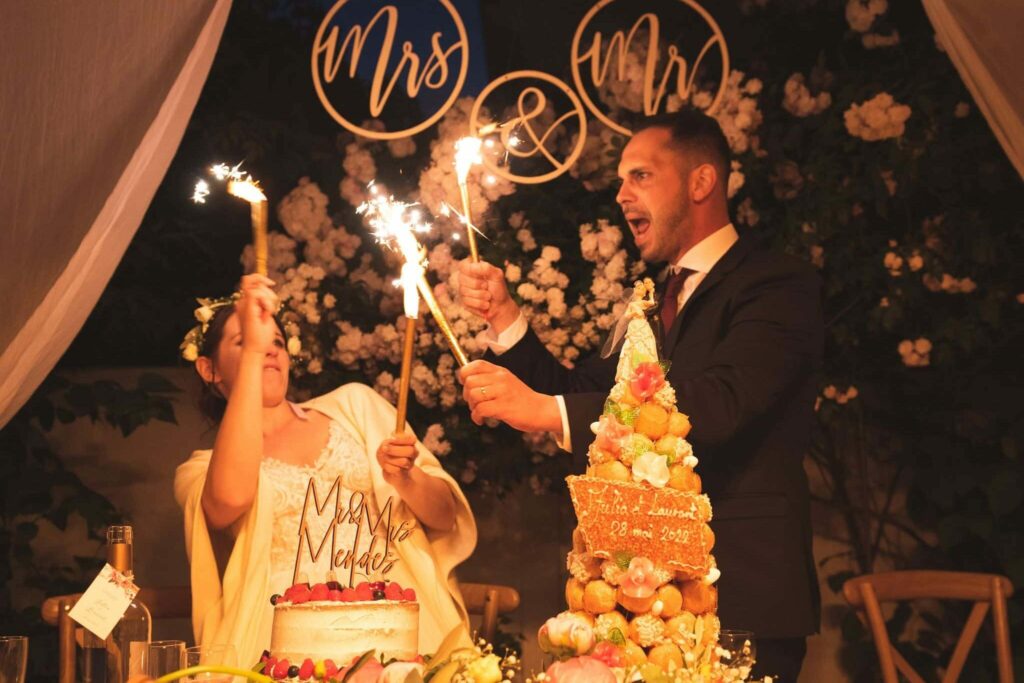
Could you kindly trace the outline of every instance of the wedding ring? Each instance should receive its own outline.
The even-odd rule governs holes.
[[[480,391],[481,396],[486,396],[487,392],[486,391],[486,387],[482,387],[481,386]]]

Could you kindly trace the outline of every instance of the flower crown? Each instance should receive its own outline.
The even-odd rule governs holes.
[[[199,323],[187,332],[180,346],[182,356],[186,361],[193,362],[197,359],[205,341],[205,336],[210,323],[218,310],[227,306],[232,306],[242,297],[239,291],[227,297],[215,298],[197,298],[196,301],[201,305],[193,311],[195,318]],[[287,337],[286,349],[289,355],[295,358],[301,351],[301,342],[298,329],[296,325],[289,323],[284,325]]]

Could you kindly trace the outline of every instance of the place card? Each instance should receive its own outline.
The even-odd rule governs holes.
[[[70,617],[99,638],[105,640],[118,622],[123,616],[139,591],[138,587],[127,577],[106,563],[100,572],[69,613]]]
[[[706,496],[667,488],[653,488],[646,485],[582,476],[567,477],[572,500],[588,552],[600,558],[615,559],[620,552],[635,557],[645,557],[674,569],[688,572],[695,576],[704,576],[710,568],[709,555],[704,528],[710,517],[710,505]]]

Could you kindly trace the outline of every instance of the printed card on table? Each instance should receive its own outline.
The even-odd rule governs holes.
[[[109,564],[105,564],[100,573],[70,611],[68,616],[101,639],[106,639],[117,623],[125,613],[140,589],[129,579]]]

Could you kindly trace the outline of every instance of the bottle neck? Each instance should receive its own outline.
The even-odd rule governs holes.
[[[107,562],[115,569],[129,578],[133,578],[133,538],[131,526],[113,526],[108,529],[107,536]]]

